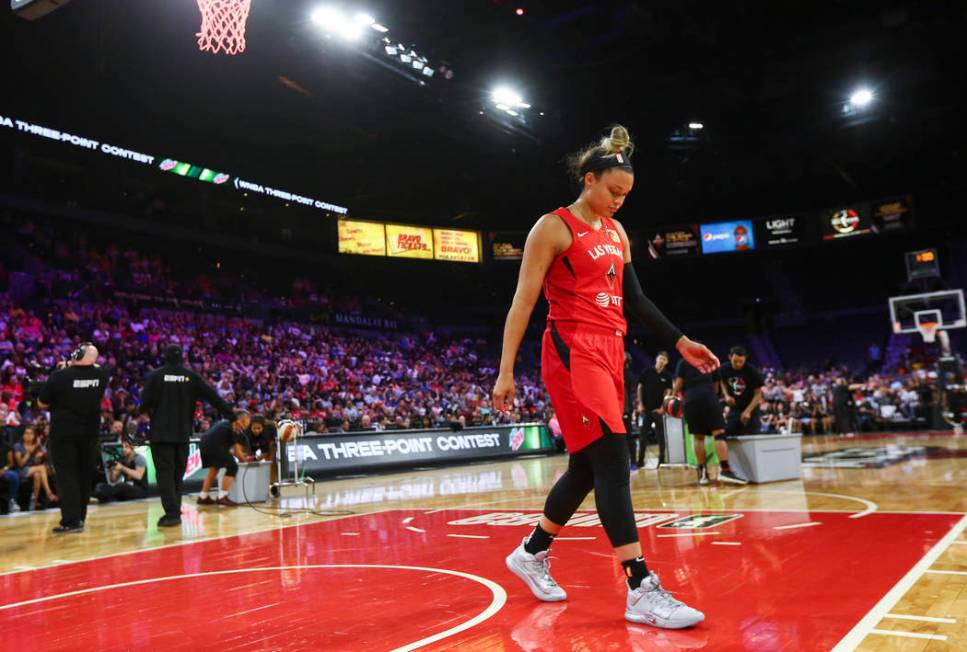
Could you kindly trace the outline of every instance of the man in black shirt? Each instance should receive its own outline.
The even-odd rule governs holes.
[[[736,484],[747,484],[746,480],[735,475],[730,468],[728,447],[724,439],[725,425],[719,400],[717,385],[721,383],[717,371],[705,375],[682,359],[676,368],[673,392],[683,394],[684,401],[683,405],[684,419],[694,440],[694,450],[698,467],[698,481],[701,486],[716,478],[709,478],[705,440],[706,436],[713,436],[721,470],[720,480]]]
[[[718,372],[723,398],[729,410],[726,422],[726,436],[730,437],[751,434],[760,433],[760,416],[757,409],[762,400],[763,376],[759,369],[747,362],[748,354],[742,346],[733,346],[729,353],[729,362],[721,366]]]
[[[645,369],[639,377],[637,385],[638,400],[643,410],[643,422],[641,430],[641,439],[637,457],[637,466],[643,466],[647,446],[648,436],[655,434],[659,447],[658,466],[665,461],[665,442],[663,424],[663,402],[665,397],[671,393],[672,381],[672,376],[668,369],[669,357],[665,351],[660,351],[656,356],[654,366]]]
[[[83,531],[93,480],[100,422],[100,407],[110,376],[107,370],[96,365],[99,353],[94,345],[88,342],[80,345],[63,368],[53,372],[39,393],[38,402],[41,407],[50,409],[51,416],[49,448],[51,460],[56,471],[57,489],[60,496],[61,521],[59,526],[54,528],[55,534]]]
[[[120,459],[110,459],[104,464],[109,481],[100,483],[95,488],[94,495],[101,502],[132,500],[143,498],[147,495],[148,483],[146,458],[136,452],[130,439],[123,439]]]
[[[277,439],[277,428],[274,422],[265,418],[263,415],[258,414],[251,417],[251,423],[247,432],[245,444],[249,455],[255,457],[257,450],[259,459],[272,462],[271,473],[271,481],[274,485],[277,481],[278,469],[274,463],[276,459]],[[363,430],[372,430],[368,415],[363,415],[362,420]]]
[[[855,431],[853,413],[854,402],[851,389],[847,381],[844,377],[838,377],[835,381],[832,390],[832,397],[834,421],[837,433],[842,434],[846,434]]]
[[[234,415],[230,406],[196,373],[183,366],[181,347],[173,345],[166,348],[163,355],[165,364],[148,375],[141,397],[141,410],[150,416],[150,426],[149,435],[159,491],[165,514],[157,523],[162,527],[178,526],[181,522],[181,489],[189,451],[189,440],[192,434],[192,424],[196,403],[202,399],[213,405],[227,419],[234,421]]]
[[[244,447],[245,437],[244,433],[250,422],[249,414],[243,410],[235,414],[235,421],[221,420],[202,435],[200,445],[202,465],[208,472],[202,484],[200,495],[197,500],[198,504],[232,506],[237,504],[227,497],[238,471],[238,465],[235,458],[242,459],[246,458],[246,452]],[[217,476],[218,472],[222,468],[226,469],[217,500],[212,499],[208,494]]]

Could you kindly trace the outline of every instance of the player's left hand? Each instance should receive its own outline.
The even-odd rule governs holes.
[[[704,374],[711,373],[720,367],[720,360],[705,345],[695,342],[683,335],[676,345],[677,350],[687,362]]]
[[[752,415],[746,412],[742,412],[740,415],[740,420],[744,426],[745,425],[749,422],[751,416]]]

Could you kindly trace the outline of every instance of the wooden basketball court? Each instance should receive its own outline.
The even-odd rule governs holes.
[[[634,502],[646,559],[673,593],[706,613],[706,621],[695,629],[675,632],[628,624],[623,618],[624,581],[589,499],[554,544],[554,575],[570,594],[567,603],[540,604],[504,566],[503,558],[532,528],[546,492],[566,463],[564,455],[320,482],[309,506],[301,495],[286,495],[279,504],[232,508],[198,507],[187,498],[182,529],[157,529],[158,500],[90,507],[86,532],[58,537],[50,533],[59,518],[55,510],[0,518],[0,612],[4,649],[177,649],[209,644],[225,649],[405,650],[420,649],[501,650],[961,650],[967,643],[967,439],[939,433],[848,438],[807,438],[803,453],[810,459],[802,480],[758,486],[696,487],[692,471],[639,471],[633,475]]]

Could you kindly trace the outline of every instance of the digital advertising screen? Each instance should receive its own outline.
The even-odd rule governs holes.
[[[677,257],[697,255],[699,251],[699,236],[697,227],[692,225],[687,226],[669,227],[659,231],[653,231],[649,233],[648,246],[650,256],[656,259],[670,257]]]
[[[480,235],[478,231],[443,229],[433,229],[434,259],[442,261],[476,263],[480,263]]]
[[[391,257],[432,260],[434,256],[433,230],[431,228],[393,224],[386,224],[386,243],[387,255]]]
[[[526,236],[526,232],[494,232],[489,234],[491,246],[491,253],[493,260],[510,261],[518,261],[522,259]]]
[[[853,206],[822,212],[820,227],[823,240],[828,241],[873,234],[874,232],[873,225],[866,208],[861,206]]]
[[[386,256],[386,239],[385,228],[383,223],[346,220],[341,219],[337,221],[338,239],[338,253],[377,256]]]
[[[871,214],[874,226],[878,232],[883,233],[906,230],[912,228],[914,215],[912,197],[902,197],[874,202],[871,206]]]
[[[738,220],[736,221],[705,224],[700,225],[700,231],[703,254],[721,253],[743,251],[752,251],[755,247],[752,220]]]
[[[755,238],[759,248],[788,246],[806,243],[808,232],[806,215],[788,215],[786,216],[775,216],[755,221]]]

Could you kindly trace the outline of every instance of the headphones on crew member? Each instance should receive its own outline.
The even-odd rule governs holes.
[[[81,343],[70,356],[70,359],[75,362],[82,360],[86,354],[88,349],[94,346],[92,342],[87,341]]]

